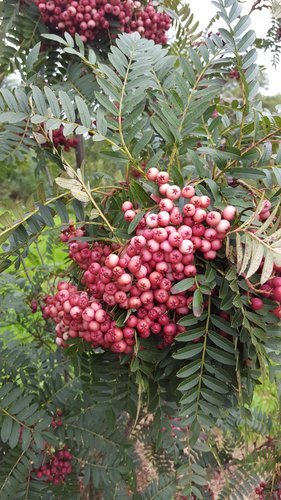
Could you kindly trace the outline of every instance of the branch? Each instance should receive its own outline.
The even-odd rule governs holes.
[[[248,15],[249,15],[255,10],[262,10],[264,8],[270,8],[270,5],[260,5],[262,1],[263,0],[256,0],[253,4],[250,10]]]

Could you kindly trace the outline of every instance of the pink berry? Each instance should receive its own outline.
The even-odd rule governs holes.
[[[203,254],[203,257],[207,260],[215,260],[217,253],[216,255],[216,251],[212,250],[211,250],[207,251],[207,252]]]
[[[147,172],[146,175],[147,179],[151,181],[155,181],[157,177],[158,173],[159,175],[159,171],[156,167],[152,167],[154,168],[150,168]]]
[[[114,254],[110,254],[106,257],[105,261],[105,265],[110,269],[112,269],[117,266],[119,262],[119,258],[118,255]]]
[[[181,195],[181,189],[176,185],[172,185],[167,189],[166,193],[166,197],[171,200],[177,200]]]
[[[162,227],[168,226],[170,221],[170,214],[166,211],[160,211],[157,218],[158,224]]]
[[[124,217],[127,222],[131,222],[135,217],[136,216],[136,212],[133,210],[128,210],[124,213]]]
[[[206,221],[209,226],[214,227],[218,225],[221,220],[221,215],[216,211],[212,211],[208,213],[206,217]]]
[[[195,215],[194,213],[193,218],[196,223],[200,223],[204,221],[205,220],[207,215],[205,210],[201,208],[197,208],[195,211]]]
[[[163,183],[165,184],[161,184],[159,187],[159,192],[162,196],[166,196],[167,189],[171,186],[170,185],[169,183]]]
[[[157,214],[150,213],[146,218],[146,223],[149,228],[154,228],[158,226],[158,218]]]
[[[189,277],[193,277],[196,276],[197,272],[197,270],[195,266],[193,265],[187,265],[186,267],[185,265],[184,272],[185,276]]]
[[[129,210],[132,210],[133,208],[133,204],[129,201],[125,201],[122,205],[122,211],[125,212]]]
[[[281,286],[278,286],[274,288],[273,293],[273,299],[278,302],[281,302]]]
[[[196,211],[196,209],[194,205],[189,203],[189,204],[184,205],[183,210],[184,215],[188,217],[193,217]]]
[[[223,209],[222,214],[223,219],[230,221],[231,221],[235,218],[236,212],[236,208],[234,206],[230,205]]]
[[[195,190],[193,186],[187,185],[182,190],[181,195],[185,198],[192,198],[195,194]]]
[[[251,303],[253,310],[259,310],[263,309],[264,305],[263,301],[259,298],[255,297],[251,299]]]
[[[230,226],[230,222],[228,220],[222,219],[218,224],[216,227],[216,231],[219,233],[227,232],[229,230]]]
[[[209,197],[204,195],[205,196],[200,196],[200,200],[201,206],[202,208],[206,208],[210,206],[211,202],[211,201]]]
[[[180,247],[182,243],[183,239],[183,238],[179,232],[175,231],[176,232],[171,233],[168,239],[168,241],[171,245],[173,247]]]
[[[158,185],[164,184],[169,182],[169,176],[168,172],[162,171],[161,171],[157,174],[156,181]]]
[[[174,207],[174,203],[173,203],[172,199],[164,198],[159,202],[159,206],[160,210],[164,211],[171,212],[171,211]]]
[[[183,240],[180,246],[179,247],[180,252],[185,255],[187,254],[191,254],[193,252],[194,248],[193,244],[191,240]]]

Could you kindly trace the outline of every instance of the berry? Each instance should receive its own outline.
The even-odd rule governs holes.
[[[264,305],[263,301],[259,298],[256,297],[251,299],[251,303],[253,310],[259,310],[263,309]]]

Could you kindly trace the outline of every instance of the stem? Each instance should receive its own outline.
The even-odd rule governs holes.
[[[85,155],[84,144],[84,140],[82,135],[79,135],[78,138],[78,144],[76,150],[76,163],[77,169],[80,168],[84,160]]]
[[[39,247],[38,241],[36,241],[35,244],[38,254],[42,267],[44,265],[44,261],[43,256]]]
[[[7,475],[7,476],[1,487],[0,492],[1,493],[4,489],[6,485],[6,484],[10,479],[15,469],[21,460],[23,456],[24,456],[26,452],[23,451],[15,463],[12,468]]]
[[[92,190],[87,187],[82,177],[78,175],[78,174],[66,160],[64,160],[64,164],[69,168],[80,183],[91,202],[101,217],[112,233],[114,233],[115,230],[106,217],[94,199],[92,195]]]
[[[209,296],[208,301],[208,314],[206,322],[205,332],[204,337],[203,352],[201,362],[201,367],[199,375],[199,380],[197,392],[197,398],[196,403],[198,408],[199,401],[200,397],[202,382],[203,375],[204,371],[204,365],[206,356],[207,344],[209,329],[210,320],[211,312],[211,296]]]
[[[242,157],[250,151],[274,135],[281,131],[281,127],[276,130],[275,131],[268,134],[247,148],[241,153],[241,157]],[[235,164],[237,160],[234,160],[228,164],[225,168],[221,170],[219,174],[214,178],[215,182],[220,177],[230,168]]]
[[[263,0],[256,0],[253,4],[250,10],[248,15],[249,15],[255,10],[262,10],[264,8],[270,8],[270,5],[260,5],[262,1]]]
[[[21,426],[27,428],[32,434],[34,430],[33,428],[28,426],[22,422],[20,421],[15,417],[8,412],[3,408],[0,408],[0,411],[10,418],[16,422]]]
[[[33,282],[28,270],[28,268],[27,268],[24,260],[21,255],[20,258],[20,260],[24,270],[25,276],[26,274],[27,280],[28,280],[32,287],[33,289]]]
[[[47,165],[43,165],[45,166],[43,167],[45,171],[48,182],[50,187],[54,186],[53,185],[53,180],[49,169]]]
[[[182,118],[178,129],[179,133],[181,133],[185,119],[189,109],[191,99],[193,96],[193,94],[202,78],[212,62],[213,58],[206,64],[206,65],[198,76],[192,88],[188,97],[187,103],[183,111]],[[173,149],[171,155],[167,169],[169,173],[174,160],[174,159],[178,152],[178,147],[177,143],[174,143]]]
[[[125,142],[122,126],[122,113],[123,103],[125,95],[125,91],[128,80],[130,70],[132,62],[132,59],[130,59],[126,72],[124,79],[120,98],[118,114],[118,129],[121,141],[121,143],[125,152],[129,159],[141,174],[143,174],[143,171],[133,157],[130,152]]]

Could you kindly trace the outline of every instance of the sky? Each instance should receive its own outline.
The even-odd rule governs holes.
[[[271,63],[271,55],[270,50],[266,52],[259,50],[259,54],[258,63],[265,66],[268,79],[268,88],[261,89],[261,93],[268,95],[272,95],[281,93],[281,62],[275,70]],[[200,29],[204,29],[207,25],[212,16],[216,13],[216,7],[212,5],[211,0],[188,0],[187,2],[190,6],[191,10],[199,24]],[[264,37],[271,25],[271,15],[269,9],[264,9],[261,11],[254,11],[251,15],[252,23],[251,28],[255,30],[257,37]],[[243,13],[249,13],[251,7],[255,0],[244,0],[244,6]],[[218,28],[221,23],[219,22],[214,26]]]

